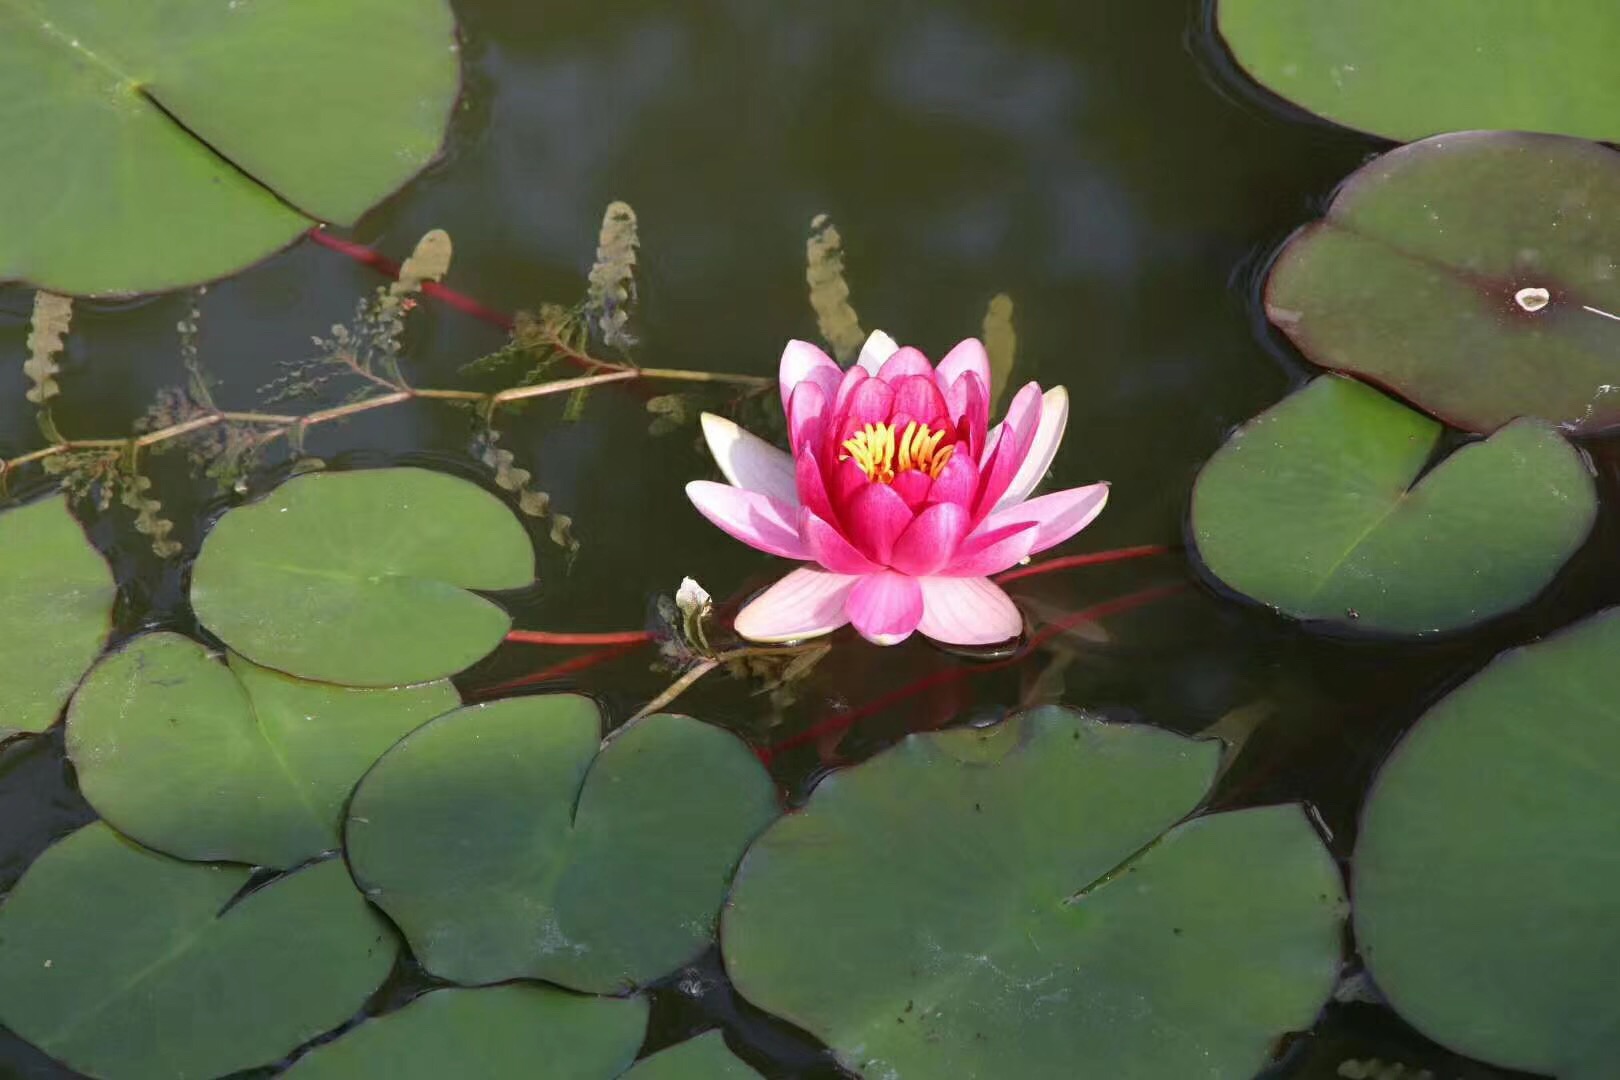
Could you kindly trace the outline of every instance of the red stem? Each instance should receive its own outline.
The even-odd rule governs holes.
[[[525,644],[567,646],[637,645],[651,640],[651,634],[646,631],[634,631],[591,633],[573,633],[536,630],[513,630],[506,635],[505,641]]]
[[[1128,611],[1189,588],[1185,581],[1142,590],[1088,607],[1051,623],[1035,634],[1011,656],[1001,660],[967,667],[957,667],[934,673],[846,712],[830,717],[775,745],[756,750],[757,755],[766,765],[782,753],[852,726],[856,723],[931,688],[1020,664],[1047,641],[1078,623],[1097,620]]]
[[[634,645],[614,645],[583,654],[522,677],[476,691],[471,696],[478,698],[485,698],[507,691],[547,682],[580,672],[626,655],[635,650]]]
[[[1058,558],[1011,570],[997,576],[994,580],[1000,585],[1050,572],[1170,553],[1176,549],[1167,545],[1141,545],[1094,553]]]
[[[400,264],[365,246],[336,237],[321,227],[314,227],[307,234],[315,243],[369,266],[390,277],[397,278],[400,270]],[[422,284],[423,295],[437,299],[465,313],[509,332],[513,329],[513,318],[486,306],[473,298],[436,282],[429,281]]]

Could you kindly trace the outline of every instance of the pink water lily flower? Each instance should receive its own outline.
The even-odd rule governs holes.
[[[895,644],[917,631],[940,642],[962,645],[994,644],[1019,635],[1023,622],[1013,602],[989,577],[1073,536],[1093,520],[1105,505],[1109,485],[1100,483],[1028,498],[1052,462],[1067,423],[1068,398],[1061,386],[1043,393],[1034,381],[1017,391],[1000,426],[989,428],[989,360],[979,340],[962,341],[935,366],[921,353],[877,331],[866,341],[856,365],[845,371],[813,344],[792,340],[781,358],[780,383],[793,453],[787,453],[720,417],[707,413],[701,418],[708,445],[729,484],[697,481],[686,492],[697,509],[725,532],[759,550],[812,564],[789,573],[742,609],[734,623],[739,636],[767,643],[827,634],[849,622],[874,644]]]

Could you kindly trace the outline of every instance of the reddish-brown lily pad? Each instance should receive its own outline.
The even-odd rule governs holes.
[[[1281,252],[1266,286],[1266,313],[1317,364],[1384,385],[1449,424],[1488,433],[1520,416],[1537,416],[1583,434],[1620,426],[1620,153],[1579,139],[1508,132],[1473,132],[1432,137],[1382,156],[1352,175],[1330,205],[1325,218],[1296,234]]]

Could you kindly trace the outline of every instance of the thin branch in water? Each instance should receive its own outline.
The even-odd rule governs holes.
[[[722,658],[712,658],[701,661],[687,671],[664,691],[645,705],[629,718],[628,723],[660,711],[672,703],[688,689],[722,662]],[[725,654],[729,657],[736,654]]]
[[[632,645],[650,642],[652,635],[646,631],[631,631],[592,633],[588,632],[576,633],[533,630],[513,630],[506,635],[505,641],[526,644],[561,646],[575,646]]]
[[[1180,549],[1167,545],[1140,545],[1106,551],[1052,559],[1013,569],[996,576],[994,580],[1003,585],[1022,579],[1056,571],[1171,553]]]

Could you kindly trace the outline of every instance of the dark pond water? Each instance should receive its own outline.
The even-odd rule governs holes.
[[[444,160],[361,223],[353,237],[398,257],[433,226],[454,236],[454,285],[503,311],[578,296],[605,203],[628,200],[642,222],[641,361],[651,365],[771,373],[785,338],[815,336],[803,279],[807,222],[828,211],[845,237],[854,302],[866,327],[880,326],[934,354],[976,331],[989,296],[1005,290],[1016,301],[1020,376],[1069,387],[1074,414],[1055,472],[1064,485],[1112,480],[1109,511],[1066,552],[1180,542],[1191,479],[1228,430],[1282,395],[1303,371],[1257,313],[1256,282],[1280,240],[1319,211],[1335,183],[1381,146],[1269,104],[1230,75],[1196,2],[1124,0],[1007,4],[895,0],[810,3],[460,0],[468,87]],[[775,759],[779,779],[799,795],[830,759],[855,760],[911,730],[1039,697],[1194,733],[1244,705],[1266,715],[1216,797],[1220,807],[1303,798],[1316,806],[1338,856],[1351,850],[1359,798],[1374,767],[1422,708],[1498,649],[1614,598],[1616,581],[1592,555],[1614,532],[1605,521],[1588,549],[1539,605],[1468,639],[1418,646],[1324,640],[1208,589],[1181,553],[1035,578],[1017,590],[1038,612],[1063,613],[1164,584],[1186,589],[1101,622],[1106,635],[1067,636],[1028,661],[913,697]],[[643,398],[610,387],[595,394],[576,423],[550,403],[508,423],[504,442],[576,523],[583,547],[572,566],[536,526],[542,584],[517,612],[519,626],[564,630],[636,629],[647,621],[650,599],[691,574],[720,596],[768,582],[773,561],[725,538],[690,509],[681,486],[711,470],[693,429],[650,439]],[[380,280],[369,269],[306,242],[207,292],[201,344],[227,407],[240,407]],[[179,372],[174,330],[186,298],[79,307],[57,417],[71,435],[118,435]],[[774,710],[752,685],[717,677],[698,685],[681,707],[771,745],[961,660],[918,642],[883,652],[854,643],[835,651],[788,709]],[[729,992],[713,960],[658,992],[651,1047],[718,1024],[770,1076],[838,1076],[812,1041],[753,1012]],[[0,887],[8,886],[43,847],[87,818],[54,735],[0,751]],[[1318,1032],[1292,1046],[1277,1075],[1330,1078],[1344,1058],[1391,1057],[1451,1078],[1507,1076],[1447,1055],[1372,1005],[1331,1006]],[[388,410],[313,436],[308,450],[341,464],[417,458],[476,477],[464,415],[428,405]],[[163,564],[112,514],[93,528],[124,579],[121,633],[156,624],[187,630],[182,567]],[[430,303],[409,331],[408,368],[419,386],[458,386],[458,365],[500,346],[498,329]],[[0,292],[9,391],[0,395],[0,448],[10,455],[38,444],[20,373],[29,293]],[[644,651],[572,678],[625,716],[669,681]],[[223,504],[171,462],[157,481],[188,545]],[[570,654],[510,646],[464,680],[472,688],[538,670]],[[70,1075],[0,1032],[0,1073],[33,1077]],[[378,1005],[419,983],[403,970]]]

